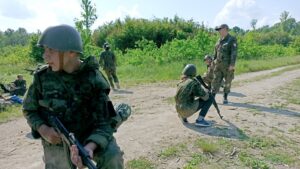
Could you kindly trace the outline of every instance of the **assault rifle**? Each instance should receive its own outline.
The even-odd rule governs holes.
[[[88,153],[80,143],[75,137],[74,134],[69,132],[58,118],[58,117],[51,115],[49,118],[49,120],[53,128],[54,127],[62,136],[62,137],[66,142],[69,146],[74,145],[76,145],[78,149],[79,153],[79,154],[81,157],[83,164],[90,169],[97,169],[97,168],[93,162],[92,162],[91,158]]]
[[[197,75],[195,78],[202,86],[209,90],[209,92],[210,98],[211,96],[213,100],[213,104],[216,109],[218,114],[221,119],[224,117],[220,114],[220,111],[217,103],[215,99],[212,95],[209,88],[205,83],[202,78],[201,75]]]
[[[24,70],[29,72],[31,74],[29,75],[34,75],[32,74],[36,71],[34,69],[24,68]]]

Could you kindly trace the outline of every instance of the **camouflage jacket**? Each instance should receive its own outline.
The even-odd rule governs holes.
[[[204,82],[208,84],[212,82],[213,78],[213,74],[214,68],[215,67],[214,62],[210,62],[212,63],[208,66],[207,67],[207,72],[204,73],[203,78]]]
[[[109,118],[111,114],[109,110],[112,104],[111,103],[108,96],[110,90],[109,85],[99,70],[99,65],[95,57],[89,57],[80,66],[79,70],[70,74],[63,72],[53,72],[50,67],[45,67],[34,74],[33,82],[30,86],[24,99],[23,108],[23,113],[28,123],[33,130],[37,130],[42,124],[50,125],[47,117],[51,114],[58,116],[67,129],[75,134],[75,135],[81,143],[85,143],[91,141],[95,142],[100,148],[105,148],[111,139],[113,131],[110,125]]]
[[[236,61],[237,53],[237,42],[236,38],[228,34],[225,38],[221,39],[220,38],[215,46],[215,52],[214,59],[218,61],[215,63],[219,63],[221,62],[224,64],[229,66],[230,65],[234,66]]]
[[[207,99],[208,95],[206,91],[201,87],[201,84],[194,79],[189,78],[187,79],[182,81],[177,84],[177,91],[175,96],[176,106],[177,111],[184,111],[182,112],[189,111],[197,111],[199,105],[199,101],[195,99],[198,97]]]
[[[106,50],[102,52],[101,51],[99,62],[101,66],[102,66],[104,70],[114,70],[116,67],[116,59],[115,55],[112,51]]]
[[[13,82],[16,88],[21,89],[26,89],[26,81],[24,80],[17,80],[19,79],[16,80]]]

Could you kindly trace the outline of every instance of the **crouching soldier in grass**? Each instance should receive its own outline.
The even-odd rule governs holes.
[[[6,93],[11,93],[9,94],[14,95],[23,96],[25,94],[26,90],[26,80],[24,80],[23,75],[19,74],[18,76],[17,74],[17,79],[11,83],[6,86],[6,85],[0,83],[0,88]]]
[[[179,115],[183,122],[188,122],[187,118],[191,116],[200,110],[198,118],[196,120],[195,125],[198,126],[210,126],[211,124],[204,119],[208,111],[212,104],[213,100],[212,96],[209,95],[208,91],[205,90],[201,85],[195,78],[197,70],[196,69],[195,65],[191,64],[187,64],[189,65],[186,65],[182,72],[182,75],[181,80],[177,85],[177,91],[175,97],[176,105],[176,109]]]
[[[66,24],[47,28],[43,33],[40,38],[37,45],[44,49],[43,57],[47,65],[34,73],[33,83],[30,86],[24,99],[23,108],[23,112],[35,138],[41,137],[41,141],[44,149],[44,161],[46,169],[67,169],[84,168],[81,157],[78,153],[78,147],[74,145],[70,148],[65,141],[53,126],[49,117],[54,116],[58,117],[68,131],[73,133],[89,155],[96,163],[97,168],[106,169],[123,169],[123,155],[112,133],[116,130],[111,125],[111,119],[114,115],[112,111],[113,107],[109,97],[110,88],[108,83],[99,70],[99,65],[97,59],[91,56],[82,61],[79,56],[82,54],[82,40],[77,30]]]

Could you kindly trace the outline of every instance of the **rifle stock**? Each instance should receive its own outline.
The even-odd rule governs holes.
[[[216,101],[214,97],[211,93],[210,90],[209,93],[210,97],[214,98],[213,99],[213,104],[216,109],[218,114],[221,119],[224,117],[220,114],[220,110]],[[207,89],[209,90],[210,89],[209,88],[205,83],[202,78],[201,75],[197,75],[195,78],[199,83]]]
[[[72,145],[76,145],[78,149],[79,153],[80,157],[81,156],[83,164],[90,169],[98,169],[92,161],[88,153],[80,143],[75,137],[74,134],[69,132],[58,118],[58,117],[51,115],[49,119],[50,122],[53,128],[54,127],[61,135],[62,133],[62,138],[68,143],[66,144]]]

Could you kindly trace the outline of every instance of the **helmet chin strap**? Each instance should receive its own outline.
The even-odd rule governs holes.
[[[64,60],[64,52],[59,52],[59,70],[57,71],[62,71],[63,70]]]

